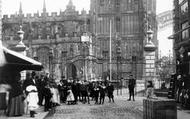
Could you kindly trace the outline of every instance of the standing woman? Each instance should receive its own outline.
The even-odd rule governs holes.
[[[22,116],[24,113],[24,106],[23,99],[24,101],[23,93],[21,85],[20,80],[21,77],[20,72],[12,71],[11,76],[8,82],[11,86],[11,88],[9,94],[9,100],[7,112],[7,116]]]

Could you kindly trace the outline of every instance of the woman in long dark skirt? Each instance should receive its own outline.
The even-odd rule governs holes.
[[[20,72],[14,72],[16,73],[12,74],[12,78],[11,76],[12,79],[10,83],[11,87],[9,94],[9,100],[7,112],[7,116],[20,116],[24,114],[24,106],[23,99],[24,101],[23,96],[23,92],[21,87],[21,83],[19,82],[20,78]]]

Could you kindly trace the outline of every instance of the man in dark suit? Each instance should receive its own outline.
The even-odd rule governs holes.
[[[107,92],[109,100],[110,103],[112,99],[112,102],[114,102],[114,97],[113,93],[114,91],[114,87],[112,83],[110,82],[109,81],[107,88]]]
[[[44,75],[40,75],[42,76],[37,80],[37,87],[38,91],[39,103],[37,103],[41,106],[44,104],[42,104],[45,97],[45,90],[44,92],[45,88],[46,84],[47,84],[47,80],[45,76]]]
[[[133,101],[135,101],[134,96],[134,90],[136,83],[136,81],[133,77],[133,75],[130,75],[128,86],[129,92],[129,97],[128,101],[132,100],[131,99],[131,95],[133,97]]]
[[[36,86],[36,78],[35,80],[36,73],[34,72],[30,73],[32,74],[27,74],[26,80],[23,82],[23,90],[25,90],[27,86],[32,85]]]

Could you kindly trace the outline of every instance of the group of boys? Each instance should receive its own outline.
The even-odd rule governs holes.
[[[80,101],[83,103],[87,103],[90,104],[90,99],[96,102],[94,103],[97,104],[104,104],[104,100],[107,93],[108,99],[109,97],[109,102],[113,101],[114,103],[114,97],[113,95],[114,87],[111,82],[100,82],[96,81],[94,82],[82,81],[76,80],[68,82],[67,80],[61,80],[59,86],[58,84],[58,89],[60,94],[60,98],[63,103],[65,103],[67,98],[68,92],[68,87],[71,87],[72,92],[74,96],[74,99],[73,104],[77,104],[79,100]]]

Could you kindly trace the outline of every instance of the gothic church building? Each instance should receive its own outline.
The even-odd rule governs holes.
[[[156,0],[90,0],[90,12],[83,10],[80,12],[76,10],[72,0],[68,3],[65,10],[60,12],[59,14],[55,12],[49,14],[46,9],[46,4],[44,0],[43,9],[42,13],[28,14],[24,15],[21,2],[18,14],[10,15],[4,15],[2,21],[2,29],[3,43],[9,48],[14,47],[19,41],[17,34],[21,25],[24,32],[24,43],[28,48],[27,55],[39,61],[43,64],[45,72],[49,72],[53,78],[60,79],[63,77],[70,78],[78,78],[86,80],[92,80],[100,77],[103,79],[109,78],[110,67],[112,74],[112,79],[115,80],[123,78],[126,79],[131,73],[139,80],[143,79],[144,63],[144,56],[143,52],[146,39],[147,24],[149,24],[154,32],[153,37],[153,43],[158,46],[156,35],[157,30],[156,19]],[[83,42],[82,36],[87,36],[88,42]],[[110,46],[110,40],[111,42],[111,49]]]

